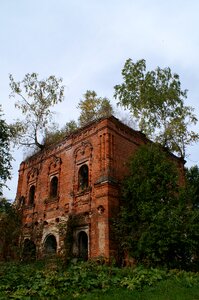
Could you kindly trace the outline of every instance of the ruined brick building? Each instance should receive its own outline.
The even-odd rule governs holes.
[[[72,229],[72,254],[77,257],[88,258],[93,258],[101,256],[108,258],[115,256],[117,249],[111,232],[110,221],[119,208],[119,183],[127,172],[126,162],[140,145],[148,142],[145,135],[128,127],[112,116],[89,124],[58,143],[46,148],[20,164],[16,202],[21,206],[23,218],[23,232],[22,241],[25,247],[33,247],[38,258],[50,253],[55,253],[59,255],[64,255],[66,248],[66,239],[69,216],[77,216]]]

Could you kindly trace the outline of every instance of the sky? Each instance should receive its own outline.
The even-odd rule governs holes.
[[[108,97],[114,107],[116,107],[116,101],[113,96],[115,85],[123,82],[121,72],[125,62],[129,57],[135,62],[140,59],[145,59],[148,71],[154,69],[158,66],[161,68],[170,67],[173,72],[179,74],[183,90],[188,89],[188,96],[185,104],[195,108],[195,113],[199,119],[199,30],[199,0],[191,0],[89,0],[0,0],[0,100],[6,121],[11,124],[21,114],[14,108],[14,100],[10,98],[9,73],[18,81],[23,80],[25,73],[37,72],[42,80],[51,75],[62,77],[65,88],[65,101],[54,108],[57,113],[55,119],[61,126],[72,119],[78,120],[79,112],[76,106],[87,90],[93,90],[101,97]],[[12,179],[6,183],[10,189],[4,189],[4,196],[13,200],[16,194],[19,164],[24,159],[22,149],[11,149],[15,160],[12,163]],[[199,164],[199,142],[187,149],[186,167]],[[193,129],[199,132],[198,125]]]

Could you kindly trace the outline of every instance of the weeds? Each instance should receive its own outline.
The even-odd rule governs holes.
[[[58,265],[54,268],[49,267],[49,265],[45,263],[26,264],[6,263],[0,264],[0,299],[46,299],[66,299],[80,298],[89,293],[109,293],[114,290],[142,291],[148,287],[152,287],[163,281],[172,280],[181,285],[188,288],[192,287],[199,286],[199,274],[175,270],[171,271],[156,269],[146,269],[142,267],[137,267],[133,269],[127,268],[122,269],[112,266],[101,265],[91,261],[69,266]]]

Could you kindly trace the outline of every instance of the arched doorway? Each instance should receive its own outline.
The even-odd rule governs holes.
[[[56,254],[57,248],[57,243],[56,239],[54,235],[50,234],[51,235],[48,235],[45,241],[44,246],[45,254],[52,255]]]
[[[88,237],[85,231],[80,231],[78,235],[78,245],[79,257],[85,261],[88,259]]]
[[[25,261],[35,260],[36,258],[36,246],[34,242],[29,239],[25,239],[23,244],[22,259]]]

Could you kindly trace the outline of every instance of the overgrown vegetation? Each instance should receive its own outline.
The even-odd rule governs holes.
[[[84,96],[83,100],[80,100],[80,101],[77,108],[81,109],[80,110],[79,124],[81,128],[83,126],[95,120],[99,119],[103,117],[108,117],[113,114],[113,108],[108,98],[106,98],[98,97],[96,92],[94,91],[87,90],[85,94],[82,96]]]
[[[62,84],[62,79],[52,75],[45,79],[40,80],[38,73],[27,73],[21,81],[17,82],[12,75],[9,76],[11,92],[10,97],[14,97],[16,99],[15,103],[15,107],[21,111],[22,118],[16,120],[10,127],[13,133],[13,139],[14,143],[27,149],[32,148],[32,154],[45,147],[62,140],[63,138],[68,136],[76,130],[95,120],[107,116],[109,116],[114,112],[110,102],[107,98],[98,97],[95,91],[87,90],[84,95],[84,99],[80,100],[77,108],[80,109],[80,115],[78,121],[72,120],[68,122],[60,129],[58,124],[53,121],[53,116],[52,107],[60,102],[64,101],[64,87]]]
[[[108,117],[113,114],[113,108],[110,102],[107,98],[98,97],[96,92],[94,91],[87,90],[85,94],[83,95],[83,99],[79,101],[77,108],[80,110],[80,115],[77,123],[74,119],[68,122],[60,129],[56,126],[55,125],[53,129],[46,131],[46,133],[44,139],[44,145],[47,146],[54,143],[55,142],[61,141],[63,138],[68,136],[84,126],[94,121],[104,117]]]
[[[199,292],[199,274],[175,270],[171,271],[150,268],[146,269],[142,267],[138,267],[133,269],[126,268],[120,269],[114,266],[100,265],[93,261],[81,263],[67,267],[54,262],[53,264],[42,262],[35,264],[16,264],[10,263],[0,265],[0,299],[72,299],[76,298],[91,299],[111,299],[109,296],[117,295],[116,299],[123,299],[123,294],[133,298],[135,296],[139,297],[144,291],[146,294],[156,290],[156,286],[169,286],[176,296],[178,288],[182,287],[190,293],[192,289]],[[172,299],[167,297],[162,299]],[[185,298],[189,300],[194,298]]]
[[[58,125],[55,124],[54,128],[50,130],[49,128],[48,132],[47,130],[43,141],[44,146],[48,146],[53,144],[54,143],[58,142],[62,140],[66,137],[67,137],[71,134],[75,132],[78,128],[78,124],[73,120],[72,120],[68,122],[60,129],[59,129]]]
[[[150,71],[146,71],[146,61],[143,59],[133,62],[132,59],[127,59],[122,70],[123,83],[116,85],[114,97],[118,100],[118,104],[126,109],[129,109],[140,130],[150,139],[161,144],[172,152],[182,157],[186,157],[186,150],[187,146],[199,140],[199,134],[189,129],[198,122],[193,108],[184,104],[187,97],[187,90],[182,90],[179,75],[172,72],[170,68],[161,69],[159,66],[154,70]],[[64,100],[64,88],[61,84],[63,80],[52,75],[44,80],[39,80],[37,73],[25,74],[23,81],[16,82],[11,74],[10,77],[11,96],[16,98],[15,106],[20,110],[24,118],[16,121],[11,127],[15,132],[15,141],[20,145],[27,147],[32,147],[37,150],[49,145],[62,139],[78,128],[100,118],[109,116],[114,113],[113,108],[109,100],[105,97],[98,97],[95,91],[89,90],[83,95],[83,99],[79,101],[77,108],[80,109],[80,115],[77,122],[73,120],[67,122],[65,126],[60,129],[52,121],[52,114],[51,107]]]
[[[124,181],[122,187],[122,197],[120,214],[114,223],[114,227],[120,248],[123,253],[127,253],[138,261],[146,265],[157,266],[166,266],[169,268],[189,269],[198,270],[199,228],[199,211],[196,206],[198,198],[197,191],[194,179],[197,175],[190,177],[192,173],[187,171],[187,183],[180,182],[179,170],[169,154],[158,145],[152,144],[141,146],[129,161],[129,174]]]
[[[175,153],[181,157],[185,157],[187,146],[199,140],[199,134],[189,129],[198,122],[193,108],[184,104],[187,97],[187,90],[182,90],[180,79],[178,74],[172,72],[169,67],[162,69],[158,66],[155,70],[149,71],[146,70],[146,61],[142,59],[135,62],[131,59],[127,59],[122,70],[123,82],[115,86],[115,97],[118,101],[118,104],[130,110],[132,115],[138,123],[140,130],[147,135],[148,138],[154,141],[162,144],[162,146],[167,147],[171,152]]]
[[[10,97],[16,98],[15,107],[20,110],[23,118],[21,119],[17,119],[13,125],[12,123],[12,128],[15,133],[15,143],[22,147],[31,148],[38,150],[44,148],[43,140],[47,132],[53,128],[52,117],[53,116],[52,107],[60,102],[62,102],[64,98],[64,87],[62,84],[62,79],[56,77],[52,75],[45,79],[39,79],[38,73],[27,73],[21,81],[17,82],[12,75],[9,76],[10,80],[10,84],[11,92]]]
[[[193,209],[199,209],[199,167],[196,165],[190,168],[186,168],[185,170],[186,182],[186,196],[188,200],[189,198],[189,204],[192,208]]]
[[[21,217],[19,211],[16,211],[13,205],[6,199],[2,197],[0,197],[0,261],[2,260],[6,261],[9,260],[18,259],[19,257],[19,239],[21,231]]]
[[[122,189],[121,211],[114,225],[115,230],[122,255],[128,254],[137,260],[138,267],[132,269],[107,266],[90,262],[61,267],[54,263],[29,265],[12,263],[0,265],[0,299],[6,299],[10,297],[16,299],[60,299],[80,297],[86,297],[85,293],[104,293],[134,291],[141,291],[147,287],[153,286],[158,282],[165,282],[173,287],[178,283],[188,288],[193,287],[199,288],[199,274],[180,271],[168,271],[154,268],[161,267],[199,271],[199,189],[199,170],[196,166],[186,171],[186,181],[184,185],[180,184],[179,174],[171,155],[158,145],[151,143],[140,148],[130,161],[129,166],[129,175],[124,181]],[[178,74],[172,74],[170,68],[147,72],[144,59],[135,63],[128,59],[122,72],[125,83],[115,86],[115,97],[119,99],[119,104],[129,109],[139,124],[140,129],[155,141],[184,158],[187,145],[198,140],[198,135],[187,128],[197,121],[192,108],[184,105],[184,100],[187,96],[187,91],[182,91]],[[35,147],[40,150],[60,140],[74,132],[80,127],[100,118],[108,116],[114,112],[109,99],[98,97],[94,91],[87,91],[84,95],[84,99],[79,101],[80,116],[78,122],[70,121],[61,129],[52,122],[52,106],[62,101],[64,88],[61,84],[62,80],[51,76],[45,80],[38,80],[37,73],[25,74],[24,80],[17,82],[10,75],[10,84],[12,91],[12,96],[17,97],[16,107],[20,109],[24,116],[24,120],[18,120],[11,128],[6,124],[1,115],[0,125],[1,129],[0,192],[6,179],[10,178],[10,158],[9,146],[12,130],[14,130],[16,141],[22,145]],[[1,259],[6,260],[16,257],[20,227],[20,217],[10,203],[6,199],[0,198],[0,253]],[[69,217],[65,243],[67,264],[71,257],[72,249],[73,228],[77,221],[75,218]],[[140,262],[151,269],[139,267]]]

